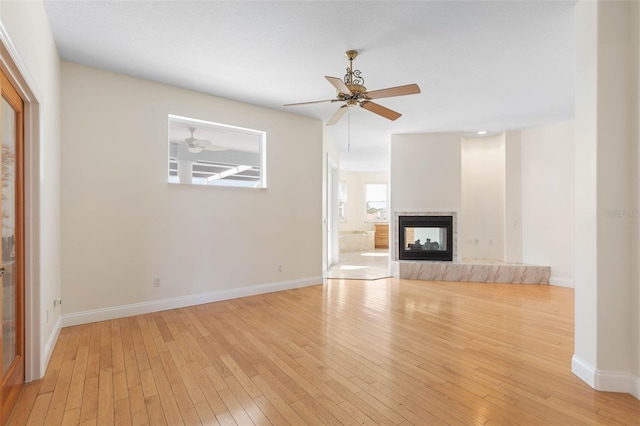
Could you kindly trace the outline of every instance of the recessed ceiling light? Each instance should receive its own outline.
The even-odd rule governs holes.
[[[478,131],[477,134],[479,135],[483,135],[487,134],[487,131]]]

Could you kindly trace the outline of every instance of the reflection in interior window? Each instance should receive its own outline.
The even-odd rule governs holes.
[[[266,188],[265,157],[266,132],[170,115],[169,120],[169,165],[168,182],[173,183],[219,186],[230,186],[260,188]]]

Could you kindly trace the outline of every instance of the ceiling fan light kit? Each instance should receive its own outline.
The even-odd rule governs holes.
[[[315,101],[289,104],[283,106],[303,105],[326,102],[345,102],[326,123],[327,126],[336,124],[342,117],[349,107],[357,105],[371,112],[393,121],[399,118],[402,114],[370,101],[374,99],[389,97],[401,96],[420,93],[420,87],[416,84],[412,84],[371,91],[369,93],[364,85],[364,79],[361,74],[361,70],[353,70],[353,60],[358,56],[358,52],[354,50],[348,50],[345,55],[349,61],[349,66],[343,79],[329,76],[324,76],[337,90],[336,98],[328,100]]]

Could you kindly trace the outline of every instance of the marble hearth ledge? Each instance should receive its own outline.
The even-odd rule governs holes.
[[[429,261],[399,261],[397,265],[399,278],[404,279],[439,281],[455,281],[491,283],[538,284],[549,284],[551,270],[550,266],[543,266],[508,263],[497,263],[480,260],[466,260],[461,263]]]

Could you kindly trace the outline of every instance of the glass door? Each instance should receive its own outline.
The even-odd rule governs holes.
[[[0,207],[2,226],[2,232],[0,280],[2,284],[2,338],[0,342],[1,351],[2,379],[1,401],[2,405],[2,425],[6,421],[20,392],[21,387],[24,382],[24,218],[23,205],[23,102],[4,74],[1,74],[0,86],[2,95],[0,124],[1,144],[0,158],[1,162],[1,190]]]

